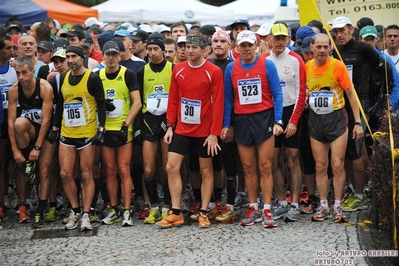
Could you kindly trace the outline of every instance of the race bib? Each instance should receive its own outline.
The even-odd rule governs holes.
[[[346,65],[347,70],[351,81],[353,81],[353,65]]]
[[[121,100],[113,100],[112,103],[114,104],[115,108],[113,111],[107,111],[106,113],[106,117],[111,118],[118,118],[122,116],[123,108],[123,101]]]
[[[82,126],[86,125],[86,119],[85,121],[84,111],[83,107],[82,102],[74,102],[76,103],[72,103],[64,104],[64,111],[63,115],[66,127],[73,127]]]
[[[200,118],[201,110],[201,101],[199,100],[192,100],[184,98],[182,98],[181,107],[181,120],[183,123],[192,124],[200,124],[201,122]]]
[[[147,111],[153,114],[158,116],[166,113],[168,101],[168,93],[156,93],[154,94],[149,94],[147,97]]]
[[[40,109],[25,109],[27,110],[22,110],[21,117],[25,117],[29,119],[30,121],[38,124],[42,124],[42,110]]]
[[[8,109],[8,92],[10,87],[9,86],[5,86],[1,88],[2,97],[3,109]]]
[[[328,114],[333,112],[334,111],[333,106],[333,92],[323,91],[319,91],[317,92],[313,92],[310,94],[309,101],[309,105],[314,112],[318,114]]]
[[[248,79],[238,80],[238,87],[239,101],[240,105],[254,104],[261,103],[262,99],[262,94],[261,79],[259,78],[252,78]]]

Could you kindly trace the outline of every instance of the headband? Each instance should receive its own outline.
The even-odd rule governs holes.
[[[205,49],[206,43],[206,41],[202,40],[204,39],[197,36],[187,36],[186,39],[186,44],[193,44],[198,46],[202,49]]]

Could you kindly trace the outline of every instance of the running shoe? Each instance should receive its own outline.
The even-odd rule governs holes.
[[[199,212],[195,213],[193,213],[190,215],[190,219],[194,221],[198,221],[199,217]]]
[[[25,223],[29,222],[30,218],[29,214],[26,208],[26,206],[20,206],[18,210],[19,214],[19,222],[21,223]]]
[[[234,209],[246,208],[249,207],[249,202],[248,198],[239,194],[237,194],[235,200],[234,205]]]
[[[35,161],[31,161],[27,160],[25,163],[25,179],[28,183],[30,180],[30,182],[34,180],[36,176],[35,173],[36,162]]]
[[[81,218],[80,220],[81,226],[81,231],[90,230],[92,230],[92,226],[90,222],[90,218],[88,213],[84,213]]]
[[[342,200],[341,204],[342,208],[344,208],[348,207],[351,203],[352,201],[356,199],[356,197],[354,193],[352,193],[344,200]]]
[[[34,223],[31,225],[35,228],[42,228],[44,225],[42,216],[38,213],[36,213],[34,219],[35,217]]]
[[[77,228],[79,222],[79,218],[80,214],[78,213],[76,213],[71,209],[68,220],[68,222],[65,226],[65,229],[70,230]]]
[[[173,214],[173,212],[174,211],[170,210],[167,217],[166,218],[162,220],[157,222],[156,225],[160,228],[169,228],[175,226],[180,226],[184,224],[184,219],[182,213],[181,213],[178,215]]]
[[[168,215],[169,210],[162,210],[161,215],[162,217],[160,218],[165,219]]]
[[[201,207],[201,202],[198,201],[194,201],[190,208],[189,213],[198,213]]]
[[[143,219],[143,220],[148,217],[149,213],[151,208],[149,204],[144,204],[142,209],[141,210],[140,215],[139,213],[138,219]]]
[[[344,215],[340,206],[336,206],[338,207],[334,207],[334,222],[337,223],[346,223],[348,222],[348,218]]]
[[[287,204],[286,206],[280,205],[275,209],[274,209],[272,213],[273,213],[273,219],[277,220],[281,218],[285,217],[285,216],[288,212],[290,208],[291,207]]]
[[[298,221],[300,218],[300,216],[298,208],[293,205],[291,205],[289,210],[285,216],[284,221],[287,222],[291,222]]]
[[[214,219],[222,212],[223,212],[224,209],[226,209],[226,206],[223,206],[221,202],[222,201],[217,201],[216,200],[215,205],[211,210],[210,208],[208,215],[208,219]],[[227,207],[228,209],[230,208],[228,207]]]
[[[229,210],[218,215],[215,219],[216,222],[228,223],[236,221],[237,218],[234,209],[232,212],[229,208]]]
[[[207,214],[203,214],[201,211],[199,214],[198,223],[198,227],[201,228],[209,228],[211,224],[208,218]]]
[[[292,196],[291,192],[287,190],[286,193],[286,201],[289,203],[293,202],[292,201]]]
[[[49,210],[49,211],[45,217],[44,218],[44,222],[55,222],[58,216],[58,212],[56,207],[51,207]]]
[[[366,184],[364,188],[364,192],[367,196],[369,198],[373,197],[372,196],[373,186],[374,185],[370,182]]]
[[[366,209],[368,208],[367,197],[364,193],[363,198],[363,200],[361,200],[355,196],[351,201],[344,206],[342,206],[342,210],[348,212],[349,212]]]
[[[114,208],[112,208],[108,214],[109,215],[102,220],[102,224],[111,225],[115,223],[117,223],[121,222],[120,215],[116,212]]]
[[[101,223],[101,221],[97,214],[97,210],[94,208],[90,208],[90,214],[89,212],[90,219],[90,223]]]
[[[123,214],[123,218],[122,225],[123,227],[132,226],[134,225],[133,220],[131,216],[131,214],[129,210],[124,210]]]
[[[302,191],[300,195],[299,203],[303,203],[304,204],[308,203],[309,199],[309,195],[308,191]]]
[[[148,216],[145,220],[144,218],[144,224],[155,224],[156,222],[161,220],[161,214],[158,208],[151,208]]]
[[[241,226],[251,226],[255,224],[253,223],[257,223],[262,221],[262,218],[261,213],[252,206],[250,207],[249,207],[246,213],[244,218],[241,221]]]
[[[327,208],[327,209],[321,206],[319,206],[316,211],[316,212],[312,217],[312,221],[319,221],[321,222],[327,219],[331,218],[331,213],[330,208]]]
[[[309,200],[307,204],[301,209],[301,213],[310,214],[316,211],[317,207],[318,207],[318,203],[317,200],[311,200],[313,199]]]
[[[262,224],[264,228],[268,228],[277,227],[277,223],[276,222],[273,218],[272,211],[269,209],[264,209],[262,212],[262,218],[261,216],[262,222]]]

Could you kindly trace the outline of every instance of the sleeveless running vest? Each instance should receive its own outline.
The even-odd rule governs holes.
[[[33,93],[29,98],[25,96],[22,86],[19,82],[18,85],[18,101],[22,111],[21,116],[21,117],[25,117],[29,119],[30,121],[38,124],[42,124],[42,106],[43,100],[40,95],[40,78],[36,78],[36,83],[35,88]]]

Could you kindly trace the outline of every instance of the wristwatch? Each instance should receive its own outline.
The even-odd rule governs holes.
[[[34,149],[37,150],[42,150],[42,147],[38,146],[34,146]]]
[[[169,128],[173,128],[173,125],[171,124],[167,124],[166,126],[167,130]]]
[[[353,124],[356,125],[362,126],[362,121],[357,121]]]
[[[97,130],[100,132],[105,133],[105,131],[106,131],[104,127],[100,126],[99,126]]]
[[[279,126],[283,127],[283,121],[281,120],[277,120],[273,122],[275,123],[273,124],[281,125]]]

